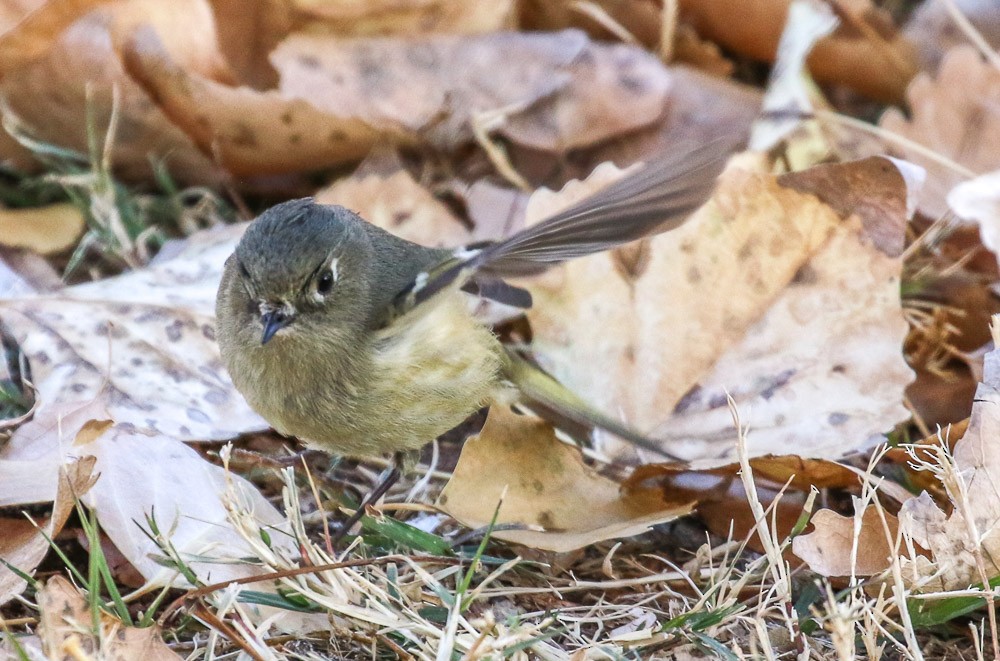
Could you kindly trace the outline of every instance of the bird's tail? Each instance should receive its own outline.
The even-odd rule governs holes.
[[[527,405],[538,405],[577,424],[603,429],[629,442],[638,447],[655,453],[670,460],[682,461],[665,450],[660,443],[616,420],[592,406],[544,371],[519,355],[512,348],[506,347],[505,376],[516,386]]]

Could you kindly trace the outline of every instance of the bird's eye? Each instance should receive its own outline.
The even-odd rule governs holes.
[[[332,272],[328,270],[321,274],[317,281],[317,292],[322,295],[326,295],[329,294],[333,287],[334,279]]]

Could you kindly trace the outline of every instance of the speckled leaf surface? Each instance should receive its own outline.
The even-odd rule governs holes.
[[[221,362],[214,336],[214,298],[223,263],[232,251],[242,226],[200,234],[172,259],[142,271],[41,296],[0,301],[0,318],[8,327],[26,355],[41,407],[91,400],[104,392],[109,416],[114,422],[184,440],[224,440],[245,432],[267,428],[266,423],[253,412],[233,386]]]

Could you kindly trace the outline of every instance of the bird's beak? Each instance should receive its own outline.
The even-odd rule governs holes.
[[[261,340],[262,345],[266,344],[279,330],[291,324],[294,319],[294,314],[284,309],[271,309],[262,311],[261,316],[261,321],[263,328]]]

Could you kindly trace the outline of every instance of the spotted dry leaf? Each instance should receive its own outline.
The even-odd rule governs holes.
[[[280,88],[285,95],[306,100],[333,115],[364,117],[376,126],[420,133],[437,146],[448,147],[472,140],[472,122],[493,115],[498,131],[518,144],[548,151],[561,151],[594,144],[649,125],[661,116],[672,78],[661,62],[636,46],[596,44],[576,30],[556,33],[499,33],[477,36],[432,35],[401,39],[343,40],[303,34],[292,35],[277,48],[271,58],[280,75]]]
[[[0,301],[0,316],[20,345],[28,361],[39,401],[45,406],[94,399],[100,394],[106,395],[109,417],[116,422],[186,440],[228,439],[240,433],[267,427],[233,387],[219,356],[214,334],[214,298],[223,262],[232,251],[242,226],[203,234],[175,258],[142,271],[39,296]]]
[[[899,304],[900,240],[905,224],[907,187],[896,166],[884,158],[834,166],[834,172],[804,175],[784,180],[733,166],[723,176],[713,200],[677,230],[607,253],[576,260],[525,285],[532,289],[536,303],[529,313],[537,356],[560,380],[603,410],[614,413],[639,430],[662,440],[671,453],[718,466],[733,460],[735,432],[725,393],[732,393],[752,430],[748,443],[753,454],[784,453],[791,449],[805,457],[835,458],[870,441],[909,415],[903,404],[903,390],[913,377],[900,352],[906,329]],[[529,205],[529,223],[595,190],[619,174],[599,168],[586,182],[572,184],[559,193],[537,193]],[[865,216],[838,211],[815,196],[816,191],[841,205],[851,198],[867,200],[856,208]]]

